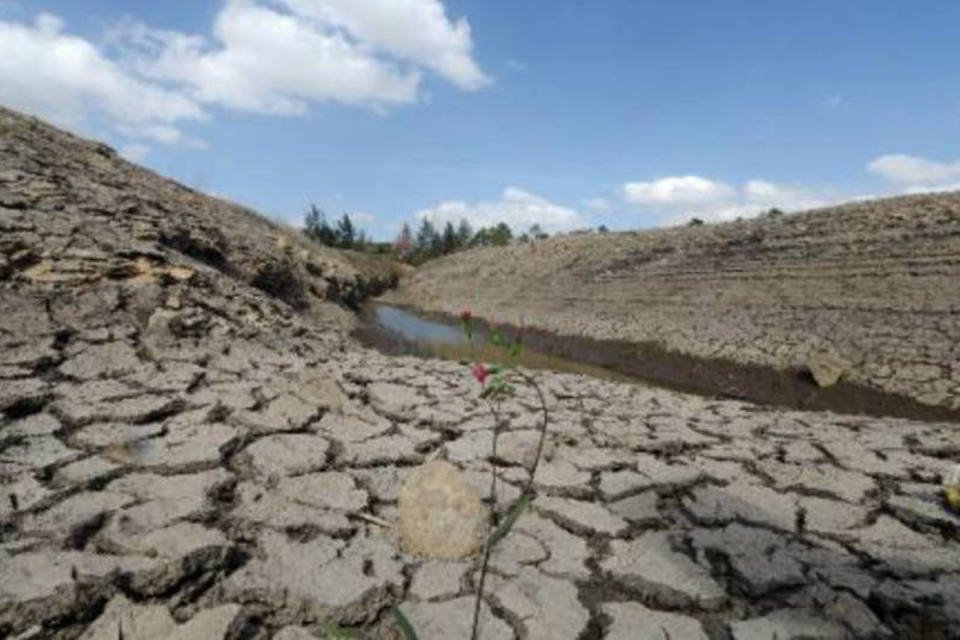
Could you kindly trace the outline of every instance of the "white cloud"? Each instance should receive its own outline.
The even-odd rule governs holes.
[[[234,0],[228,3],[217,17],[214,27],[215,42],[181,33],[157,31],[142,25],[128,25],[124,34],[135,69],[151,77],[184,85],[196,100],[221,105],[232,109],[276,115],[298,115],[306,112],[310,102],[336,101],[347,104],[379,105],[415,102],[421,76],[416,70],[402,70],[394,63],[378,58],[340,33],[321,30],[308,20],[249,2]]]
[[[689,175],[685,176],[666,177],[651,181],[641,182],[630,182],[623,185],[622,190],[623,199],[631,204],[684,205],[715,202],[729,197],[735,192],[730,186],[722,182],[717,182],[698,176]]]
[[[63,126],[87,128],[90,115],[106,116],[113,126],[129,135],[147,137],[152,139],[180,137],[176,124],[181,121],[201,119],[204,114],[199,104],[181,93],[137,77],[106,57],[98,48],[84,39],[65,33],[62,20],[50,14],[40,14],[31,25],[0,21],[0,101],[9,106],[48,118]]]
[[[215,21],[211,38],[153,29],[133,22],[115,29],[111,35],[130,59],[131,66],[147,76],[184,85],[195,99],[235,109],[277,115],[297,115],[306,112],[312,102],[332,101],[382,110],[386,105],[412,103],[423,98],[421,68],[432,70],[462,89],[476,90],[490,82],[471,57],[472,39],[467,21],[449,22],[439,0],[273,0],[272,4],[255,0],[227,0]]]
[[[577,211],[551,202],[544,198],[513,186],[505,188],[499,200],[473,203],[456,200],[444,201],[433,207],[421,210],[417,214],[418,219],[428,219],[439,226],[451,221],[455,225],[465,218],[475,227],[491,226],[505,221],[514,231],[520,233],[527,231],[534,224],[538,224],[546,231],[552,233],[586,227],[588,223]]]
[[[491,82],[473,59],[471,29],[466,19],[449,20],[441,0],[224,0],[208,36],[157,30],[130,20],[111,29],[104,35],[104,46],[66,32],[61,18],[43,12],[30,24],[0,19],[0,102],[48,118],[58,124],[91,133],[108,124],[131,143],[137,140],[202,147],[203,143],[183,134],[183,123],[206,117],[205,104],[274,115],[304,114],[313,103],[331,101],[381,110],[386,106],[427,99],[421,88],[423,71],[432,71],[463,90],[477,90]]]
[[[626,183],[621,189],[621,196],[625,202],[661,215],[664,224],[675,224],[694,217],[715,221],[730,220],[740,217],[752,217],[775,207],[784,211],[796,211],[826,206],[843,200],[837,194],[827,191],[780,184],[758,179],[749,180],[740,187],[698,176],[679,176],[662,178],[652,181]]]
[[[949,163],[943,163],[919,157],[902,154],[890,154],[876,158],[867,165],[869,171],[898,184],[910,187],[918,187],[922,185],[938,185],[952,181],[960,180],[960,160]]]
[[[443,4],[438,0],[279,0],[297,15],[314,19],[321,25],[335,25],[376,49],[432,70],[462,89],[474,90],[487,86],[491,82],[472,58],[472,41],[470,25],[464,17],[453,23],[447,18]]]

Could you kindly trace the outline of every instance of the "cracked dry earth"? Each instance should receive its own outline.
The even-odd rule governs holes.
[[[139,186],[127,196],[145,225],[194,224],[196,208],[182,204],[173,186],[162,210],[144,205],[144,190],[158,179],[65,134],[4,114],[0,224],[0,636],[13,638],[152,639],[303,639],[321,636],[331,622],[371,637],[400,638],[389,613],[398,603],[424,640],[468,638],[478,571],[476,560],[432,561],[402,553],[393,528],[400,486],[409,473],[432,456],[448,460],[480,491],[488,489],[491,423],[471,378],[454,363],[385,356],[355,344],[324,302],[293,308],[275,286],[253,286],[240,270],[198,259],[191,236],[176,246],[133,236],[103,183],[111,173],[91,165],[105,159]],[[941,508],[938,483],[957,458],[957,425],[789,411],[538,371],[553,420],[544,462],[536,477],[537,498],[493,555],[481,619],[482,639],[626,639],[960,638],[960,519]],[[523,391],[504,405],[511,425],[500,444],[501,507],[518,494],[534,449],[538,413],[534,395]],[[291,268],[283,293],[305,285],[308,273]],[[80,194],[80,176],[100,176]],[[221,249],[226,260],[235,249],[228,236]]]

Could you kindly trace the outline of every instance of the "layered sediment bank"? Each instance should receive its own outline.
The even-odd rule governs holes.
[[[425,311],[453,314],[468,306],[480,317],[517,325],[523,323],[554,335],[620,343],[640,357],[671,353],[790,371],[804,368],[811,353],[826,350],[848,364],[845,378],[850,382],[914,399],[925,404],[960,409],[960,193],[945,193],[883,199],[798,214],[721,224],[630,233],[575,235],[507,247],[473,250],[428,263],[416,271],[388,300]]]

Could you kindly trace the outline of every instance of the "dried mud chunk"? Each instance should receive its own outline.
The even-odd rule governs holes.
[[[438,460],[427,464],[409,476],[399,494],[399,530],[401,545],[408,552],[439,559],[450,559],[468,556],[481,548],[487,521],[487,511],[481,501],[479,492],[465,480],[461,472],[448,462]]]

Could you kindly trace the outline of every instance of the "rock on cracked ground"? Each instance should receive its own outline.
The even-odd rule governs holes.
[[[468,637],[478,572],[475,560],[433,562],[401,553],[393,529],[400,484],[427,458],[447,459],[484,493],[489,483],[491,424],[470,376],[454,363],[389,357],[362,348],[347,337],[330,302],[291,305],[299,286],[345,290],[340,281],[292,262],[280,289],[254,272],[275,239],[238,257],[229,235],[222,242],[223,261],[205,259],[193,241],[171,244],[152,239],[148,230],[195,222],[191,203],[205,200],[116,159],[97,147],[4,111],[0,200],[0,636],[15,638],[297,639],[323,636],[332,623],[374,637],[397,637],[390,610],[399,604],[424,640]],[[956,425],[785,411],[567,375],[538,373],[553,417],[546,458],[537,476],[538,498],[494,554],[481,617],[482,639],[619,639],[960,638],[960,519],[941,508],[938,485],[958,454]],[[537,436],[535,397],[523,392],[504,406],[511,420],[497,460],[503,505],[518,493]],[[135,211],[144,239],[111,218]],[[159,183],[168,192],[161,208],[147,204]],[[211,215],[242,214],[227,205],[206,203]]]

